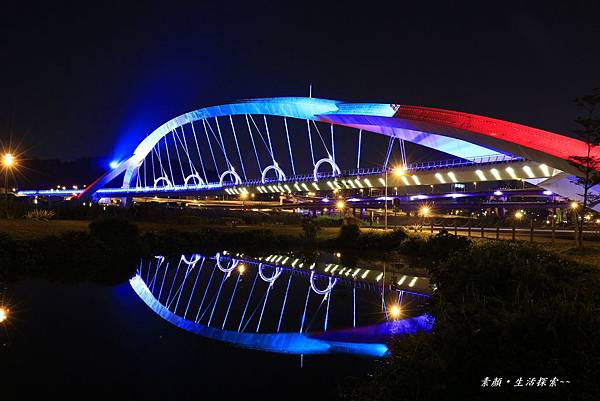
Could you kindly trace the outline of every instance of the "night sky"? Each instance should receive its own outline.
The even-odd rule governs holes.
[[[192,109],[242,98],[308,95],[309,84],[313,84],[313,96],[354,101],[388,102],[446,108],[505,119],[559,132],[569,132],[577,113],[573,98],[600,84],[600,67],[598,5],[562,1],[561,6],[511,6],[501,1],[495,9],[486,1],[478,8],[456,7],[449,2],[439,6],[431,2],[397,2],[392,9],[389,2],[365,2],[359,9],[338,1],[334,4],[299,2],[215,2],[211,5],[187,4],[170,1],[149,2],[45,2],[41,7],[24,2],[2,4],[0,84],[0,134],[3,144],[18,142],[28,157],[75,159],[83,157],[117,157],[133,147],[135,141],[167,120]]]

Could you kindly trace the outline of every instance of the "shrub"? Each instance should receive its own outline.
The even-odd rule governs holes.
[[[338,246],[344,248],[355,247],[361,234],[359,226],[353,221],[345,221],[340,229],[337,240]]]
[[[39,209],[33,209],[35,210],[31,210],[26,213],[25,218],[29,219],[46,221],[51,219],[55,216],[55,212],[51,210]]]
[[[444,261],[451,253],[456,252],[461,253],[467,250],[471,245],[471,241],[467,237],[450,234],[446,230],[442,230],[435,235],[428,238],[425,248],[427,253],[425,256],[431,258],[435,262]]]
[[[320,230],[320,227],[316,219],[307,218],[302,221],[303,237],[306,242],[312,242],[316,241],[317,235]]]

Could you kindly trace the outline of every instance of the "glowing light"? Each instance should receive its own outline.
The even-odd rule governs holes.
[[[435,174],[436,180],[437,178],[439,182],[443,184],[447,183],[446,182],[442,175],[443,174],[437,173]]]
[[[543,191],[544,196],[545,195],[549,195],[547,196],[552,195],[553,195],[553,192],[549,190],[547,190]]]
[[[518,179],[519,178],[516,174],[513,168],[512,167],[508,167],[505,169],[508,174],[514,179]]]
[[[399,177],[404,175],[405,174],[405,170],[401,167],[396,167],[394,170],[394,175],[398,176]]]
[[[532,170],[529,166],[523,166],[522,168],[523,170],[529,178],[535,178],[535,175]]]
[[[379,179],[378,179],[381,184],[381,185],[385,186],[385,181],[384,179],[380,177]]]
[[[579,206],[579,204],[578,203],[574,201],[575,202],[571,202],[570,207],[574,210],[578,208]]]
[[[342,200],[340,200],[336,202],[336,208],[341,210],[342,209],[346,208],[344,207],[346,206],[344,201]]]
[[[426,206],[422,206],[420,210],[421,216],[422,214],[425,218],[426,217],[430,214],[431,210],[430,207]]]
[[[496,191],[494,191],[494,195],[499,196],[503,195],[503,192],[498,190]]]
[[[545,164],[540,164],[539,167],[542,172],[543,172],[544,176],[549,177],[551,175],[550,172],[549,167]]]
[[[397,320],[401,315],[401,309],[399,305],[395,304],[388,308],[389,312],[389,316],[394,320]]]
[[[487,181],[487,178],[483,172],[483,171],[478,169],[478,170],[475,171],[476,175],[478,176],[481,181]]]
[[[240,264],[238,267],[238,271],[241,276],[245,271],[246,269],[246,265],[244,264]]]
[[[4,166],[4,167],[8,168],[12,167],[15,163],[15,158],[11,153],[7,153],[3,155],[2,159],[2,163]]]
[[[247,192],[243,192],[240,194],[240,198],[242,199],[246,199],[248,198],[248,194]]]
[[[416,175],[413,175],[412,178],[416,185],[421,185],[421,183],[419,179]]]
[[[109,165],[111,169],[116,169],[119,165],[120,164],[119,161],[118,161],[115,160],[111,161]]]
[[[9,309],[4,307],[0,307],[0,323],[5,322],[3,321],[7,320],[9,312]]]
[[[496,168],[492,168],[490,171],[492,175],[493,175],[496,180],[502,180],[502,178],[499,172]]]
[[[455,183],[458,182],[456,177],[454,173],[452,172],[448,172],[447,174],[450,179]]]
[[[515,216],[515,218],[519,219],[523,218],[523,213],[521,211],[517,211],[514,216]]]
[[[367,178],[365,178],[364,181],[366,185],[370,188],[372,188],[372,185],[369,179]]]

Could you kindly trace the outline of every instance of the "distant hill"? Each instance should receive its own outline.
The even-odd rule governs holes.
[[[15,182],[11,180],[9,185],[18,187],[20,189],[47,189],[59,185],[69,187],[75,185],[82,186],[90,183],[104,173],[108,168],[104,159],[100,158],[83,158],[70,161],[62,161],[58,159],[32,159],[20,161],[19,173],[15,175]]]

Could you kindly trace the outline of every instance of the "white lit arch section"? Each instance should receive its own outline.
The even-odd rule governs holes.
[[[277,181],[285,181],[286,179],[286,175],[284,171],[280,168],[277,162],[275,162],[275,163],[264,168],[261,174],[261,181],[263,184],[267,182],[267,175],[269,171],[275,171]]]
[[[315,181],[318,181],[318,173],[319,167],[323,164],[329,164],[331,168],[333,176],[337,176],[341,175],[341,171],[339,167],[333,159],[329,158],[323,158],[316,162],[314,168],[313,173],[313,177]]]
[[[241,184],[242,180],[241,178],[233,168],[231,168],[222,173],[219,177],[219,185],[222,186],[226,183],[226,178],[229,177],[233,179],[232,184],[237,185]]]

